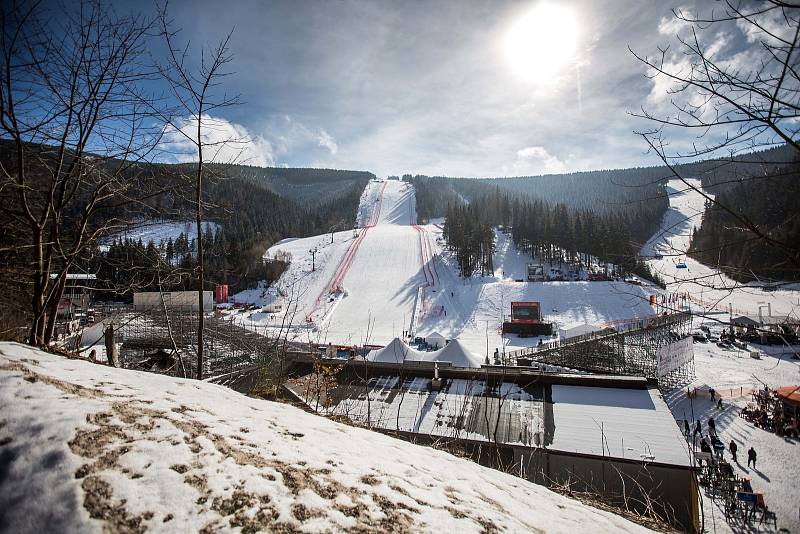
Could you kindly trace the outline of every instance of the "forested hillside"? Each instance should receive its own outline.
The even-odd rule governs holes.
[[[302,237],[350,227],[355,218],[360,196],[367,181],[374,176],[370,173],[308,169],[281,169],[279,174],[286,184],[320,189],[320,198],[313,202],[300,202],[278,195],[263,177],[275,170],[241,166],[215,165],[203,192],[207,206],[204,219],[221,224],[214,234],[206,228],[204,239],[207,277],[213,283],[227,283],[235,290],[247,288],[259,280],[276,278],[285,265],[279,260],[262,261],[263,254],[272,244],[286,237]],[[107,254],[97,256],[97,269],[104,271],[102,278],[121,288],[132,285],[145,289],[155,289],[157,277],[153,270],[154,258],[163,258],[166,264],[160,267],[176,266],[179,271],[190,272],[196,267],[196,235],[182,236],[176,242],[144,243],[133,241],[118,241],[112,244]],[[190,197],[178,195],[170,199],[170,215],[178,219],[190,217],[193,207]],[[179,276],[171,289],[193,289],[193,278]],[[329,187],[333,177],[338,189],[335,195]],[[121,267],[136,266],[134,270]]]
[[[701,227],[694,229],[690,254],[707,265],[717,266],[732,278],[743,282],[760,279],[769,280],[795,281],[800,279],[800,260],[796,248],[800,240],[800,175],[796,164],[793,169],[769,167],[765,175],[758,178],[740,180],[720,186],[715,198],[721,205],[708,204]],[[753,225],[766,239],[758,237],[747,227]]]
[[[518,248],[530,251],[547,259],[554,257],[559,249],[570,255],[586,253],[618,265],[627,271],[649,276],[649,272],[637,259],[639,249],[658,227],[669,203],[664,186],[667,176],[665,168],[648,168],[529,177],[486,179],[463,179],[417,176],[411,179],[417,189],[417,212],[421,222],[433,217],[448,216],[446,236],[455,250],[464,273],[486,270],[488,226],[501,225],[512,226],[514,241]]]
[[[320,204],[328,202],[335,198],[347,195],[355,185],[362,184],[375,176],[370,172],[332,169],[260,167],[244,165],[212,164],[207,167],[212,173],[229,178],[235,178],[262,187],[266,187],[281,196],[300,202],[308,202],[314,204]]]
[[[547,247],[556,246],[568,251],[582,251],[641,272],[636,256],[640,247],[658,228],[669,203],[664,184],[675,175],[665,166],[655,167],[586,172],[530,177],[471,179],[417,176],[408,178],[416,186],[418,217],[422,223],[430,218],[470,213],[470,217],[489,225],[513,225],[515,243],[522,249],[532,247],[547,256]],[[791,148],[783,146],[763,151],[675,166],[679,176],[700,179],[704,189],[733,211],[741,214],[769,239],[759,239],[725,208],[708,205],[702,226],[696,229],[691,254],[704,263],[719,267],[737,280],[744,281],[758,278],[800,280],[799,257],[780,244],[800,243],[800,225],[798,211],[798,171],[800,159]],[[466,248],[478,250],[483,246],[480,238],[470,240],[463,236],[471,244]],[[476,205],[469,211],[463,204]],[[476,257],[471,250],[465,257]],[[465,266],[474,262],[465,259]]]
[[[369,179],[375,177],[371,173],[317,169],[262,169],[244,166],[212,165],[203,184],[203,220],[219,223],[216,232],[204,231],[207,288],[220,281],[230,284],[234,290],[243,289],[259,280],[273,278],[281,268],[281,262],[262,262],[264,251],[276,241],[290,236],[301,237],[352,227],[360,196]],[[113,233],[128,229],[134,220],[146,223],[152,219],[182,221],[193,220],[195,207],[193,165],[149,164],[131,164],[123,173],[133,184],[132,198],[101,200],[98,209],[97,225],[94,246],[76,260],[83,270],[96,273],[108,291],[99,293],[98,298],[130,297],[130,291],[143,290],[193,288],[194,277],[189,275],[196,267],[196,235],[182,235],[178,240],[152,243],[117,239]],[[0,237],[0,259],[11,279],[23,279],[33,260],[30,248],[17,248],[23,214],[10,209],[0,212],[0,221],[7,230]],[[27,171],[34,181],[52,161],[56,153],[47,146],[29,145],[31,156],[26,161]],[[61,227],[61,246],[67,246],[79,236],[69,232],[81,224],[81,210],[69,207],[57,215]],[[280,196],[272,189],[277,179],[287,187],[307,188],[321,192],[313,203]],[[0,141],[0,161],[9,170],[16,165],[11,145]],[[49,190],[44,186],[28,193],[30,203],[38,204],[37,195],[47,195]],[[78,188],[70,193],[77,199],[72,205],[81,206],[89,194]],[[18,199],[9,197],[9,189],[0,192],[0,200],[7,206],[16,206]],[[98,174],[120,163],[110,160],[94,163]],[[23,296],[30,289],[21,281],[16,290]],[[110,243],[107,249],[98,247],[103,240]],[[45,224],[55,222],[52,216]]]
[[[478,272],[482,274],[492,272],[491,258],[494,235],[491,227],[499,225],[512,226],[512,238],[518,249],[527,251],[546,261],[582,259],[588,265],[590,255],[620,267],[624,273],[635,273],[648,278],[654,279],[648,268],[638,259],[639,243],[632,237],[630,228],[635,228],[631,213],[599,213],[586,209],[576,209],[563,204],[552,204],[528,197],[512,198],[510,194],[495,188],[467,204],[458,202],[448,205],[444,234],[458,261],[462,274],[468,276]]]

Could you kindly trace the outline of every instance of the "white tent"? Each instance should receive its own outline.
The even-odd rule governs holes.
[[[386,346],[380,349],[370,351],[365,359],[376,362],[396,363],[400,363],[407,359],[416,360],[420,359],[417,355],[423,353],[412,348],[399,338],[395,338]]]
[[[479,368],[484,362],[483,358],[469,351],[458,339],[453,340],[441,349],[433,352],[423,352],[420,359],[428,361],[451,362],[453,367],[462,367]]]
[[[371,351],[367,356],[367,360],[376,362],[399,363],[406,361],[450,362],[453,367],[462,367],[479,368],[484,361],[481,357],[471,352],[458,340],[453,340],[443,348],[432,352],[419,351],[410,347],[399,338],[395,338],[390,344],[383,348]]]

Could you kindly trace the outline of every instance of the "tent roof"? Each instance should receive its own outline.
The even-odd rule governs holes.
[[[786,386],[775,389],[776,394],[784,400],[789,402],[793,404],[800,405],[800,386],[797,385],[793,386]]]
[[[368,360],[377,362],[400,363],[406,360],[410,361],[451,362],[452,366],[459,367],[479,368],[483,363],[483,359],[470,351],[458,340],[453,340],[443,348],[436,351],[429,352],[416,350],[408,345],[399,338],[395,338],[392,342],[382,349],[370,351],[367,356]]]

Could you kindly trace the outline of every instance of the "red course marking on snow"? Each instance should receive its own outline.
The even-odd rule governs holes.
[[[431,246],[427,230],[415,224],[411,226],[419,233],[419,247],[421,266],[426,280],[423,288],[433,287],[437,285],[438,272],[433,261]],[[422,317],[428,315],[428,305],[425,290],[421,295],[422,301],[421,303]]]
[[[344,278],[347,274],[357,252],[369,229],[375,226],[379,220],[382,207],[383,197],[386,186],[386,182],[384,182],[377,200],[377,206],[373,211],[368,224],[364,227],[359,235],[350,245],[343,258],[329,282],[323,289],[315,301],[314,306],[310,312],[305,317],[306,322],[313,322],[314,315],[318,310],[324,298],[340,289]]]
[[[426,286],[433,286],[437,285],[438,274],[433,257],[428,232],[423,228],[417,225],[411,225],[419,234],[420,241],[419,242],[420,258],[424,274],[426,279]]]

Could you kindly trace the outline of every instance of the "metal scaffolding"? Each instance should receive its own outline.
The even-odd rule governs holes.
[[[660,387],[672,387],[690,381],[694,375],[694,362],[693,354],[678,363],[674,368],[665,369],[659,365],[659,358],[663,358],[663,349],[690,336],[691,328],[691,315],[688,311],[649,319],[622,330],[607,330],[548,346],[535,348],[515,354],[516,357],[551,365],[557,365],[587,372],[633,376],[641,376],[657,382]]]
[[[172,308],[159,308],[119,313],[111,320],[117,333],[117,341],[122,343],[120,353],[124,367],[140,367],[158,353],[174,354],[176,348],[187,370],[191,370],[193,376],[196,365],[198,312]],[[285,340],[266,337],[235,323],[231,318],[216,317],[206,314],[204,337],[204,376],[212,377],[255,366],[264,366],[270,364],[278,354],[284,353],[287,347]],[[168,374],[175,374],[178,370],[173,368]]]

